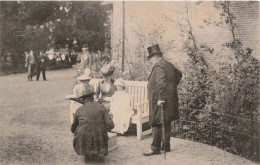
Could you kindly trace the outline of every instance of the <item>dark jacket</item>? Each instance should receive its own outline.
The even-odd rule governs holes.
[[[177,87],[182,77],[182,73],[177,69],[175,68],[173,64],[162,58],[158,62],[153,68],[153,69],[148,79],[148,86],[149,108],[149,121],[152,126],[156,124],[160,124],[161,122],[161,116],[159,107],[157,104],[158,100],[161,100],[166,102],[163,104],[164,108],[164,121],[167,122],[173,121],[179,119],[178,100],[178,98]]]
[[[103,105],[96,103],[91,102],[87,102],[81,107],[77,110],[75,115],[74,117],[74,121],[71,127],[71,131],[73,132],[75,136],[74,135],[73,147],[77,154],[84,156],[87,154],[93,154],[91,153],[100,154],[105,154],[105,156],[108,152],[108,137],[107,132],[114,128],[114,124],[108,113]]]
[[[43,56],[39,56],[37,59],[37,68],[40,69],[46,69],[46,66],[49,59],[47,58],[49,57]]]

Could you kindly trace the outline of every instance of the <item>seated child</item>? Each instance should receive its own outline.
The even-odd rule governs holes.
[[[113,121],[115,126],[113,130],[110,130],[113,132],[123,134],[127,131],[129,127],[130,119],[134,112],[133,111],[130,105],[130,98],[129,94],[125,91],[125,87],[126,85],[124,81],[125,80],[119,79],[117,80],[116,80],[114,84],[117,86],[117,90],[112,97],[107,97],[106,100],[109,101],[110,101],[110,115],[111,113],[113,117]]]

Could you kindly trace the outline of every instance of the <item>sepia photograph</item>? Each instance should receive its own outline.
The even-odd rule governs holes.
[[[22,0],[4,1],[0,0],[0,165],[74,165],[93,164],[116,165],[195,165],[256,165],[260,163],[260,64],[260,1],[203,1],[188,0],[170,1],[138,1],[134,0],[100,1],[69,1],[65,0],[29,1]]]

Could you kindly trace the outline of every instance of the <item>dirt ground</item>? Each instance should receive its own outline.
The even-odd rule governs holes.
[[[73,134],[70,132],[69,111],[69,102],[64,99],[66,94],[70,94],[73,81],[74,69],[68,69],[57,71],[48,71],[46,74],[48,81],[35,81],[30,82],[26,80],[26,74],[11,75],[0,77],[0,164],[17,164],[21,165],[36,164],[84,164],[83,157],[77,155],[74,151],[72,145]],[[172,138],[171,143],[172,152],[167,153],[167,160],[164,160],[163,155],[159,155],[151,157],[143,157],[141,153],[148,151],[151,140],[150,136],[141,141],[137,140],[135,135],[130,136],[122,136],[118,137],[118,148],[110,153],[107,157],[104,164],[157,164],[179,164],[222,165],[226,164],[237,165],[256,164],[246,159],[207,145],[180,139]]]

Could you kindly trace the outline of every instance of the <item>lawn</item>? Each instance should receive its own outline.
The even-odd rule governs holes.
[[[83,164],[83,158],[75,153],[72,146],[73,135],[70,131],[69,112],[69,102],[65,100],[65,96],[71,93],[71,88],[73,81],[74,69],[66,69],[55,71],[47,71],[46,74],[48,81],[42,81],[42,76],[40,81],[27,81],[26,74],[9,75],[0,77],[0,94],[1,92],[0,102],[0,164],[22,164],[26,165],[33,164]],[[172,152],[168,153],[166,162],[161,155],[155,156],[147,158],[142,156],[142,153],[148,150],[152,139],[148,137],[141,141],[137,140],[135,135],[129,136],[122,136],[118,137],[118,148],[110,153],[106,159],[106,164],[183,164],[220,164],[218,165],[227,164],[254,164],[248,160],[207,145],[184,140],[180,139],[172,138],[171,143]]]

